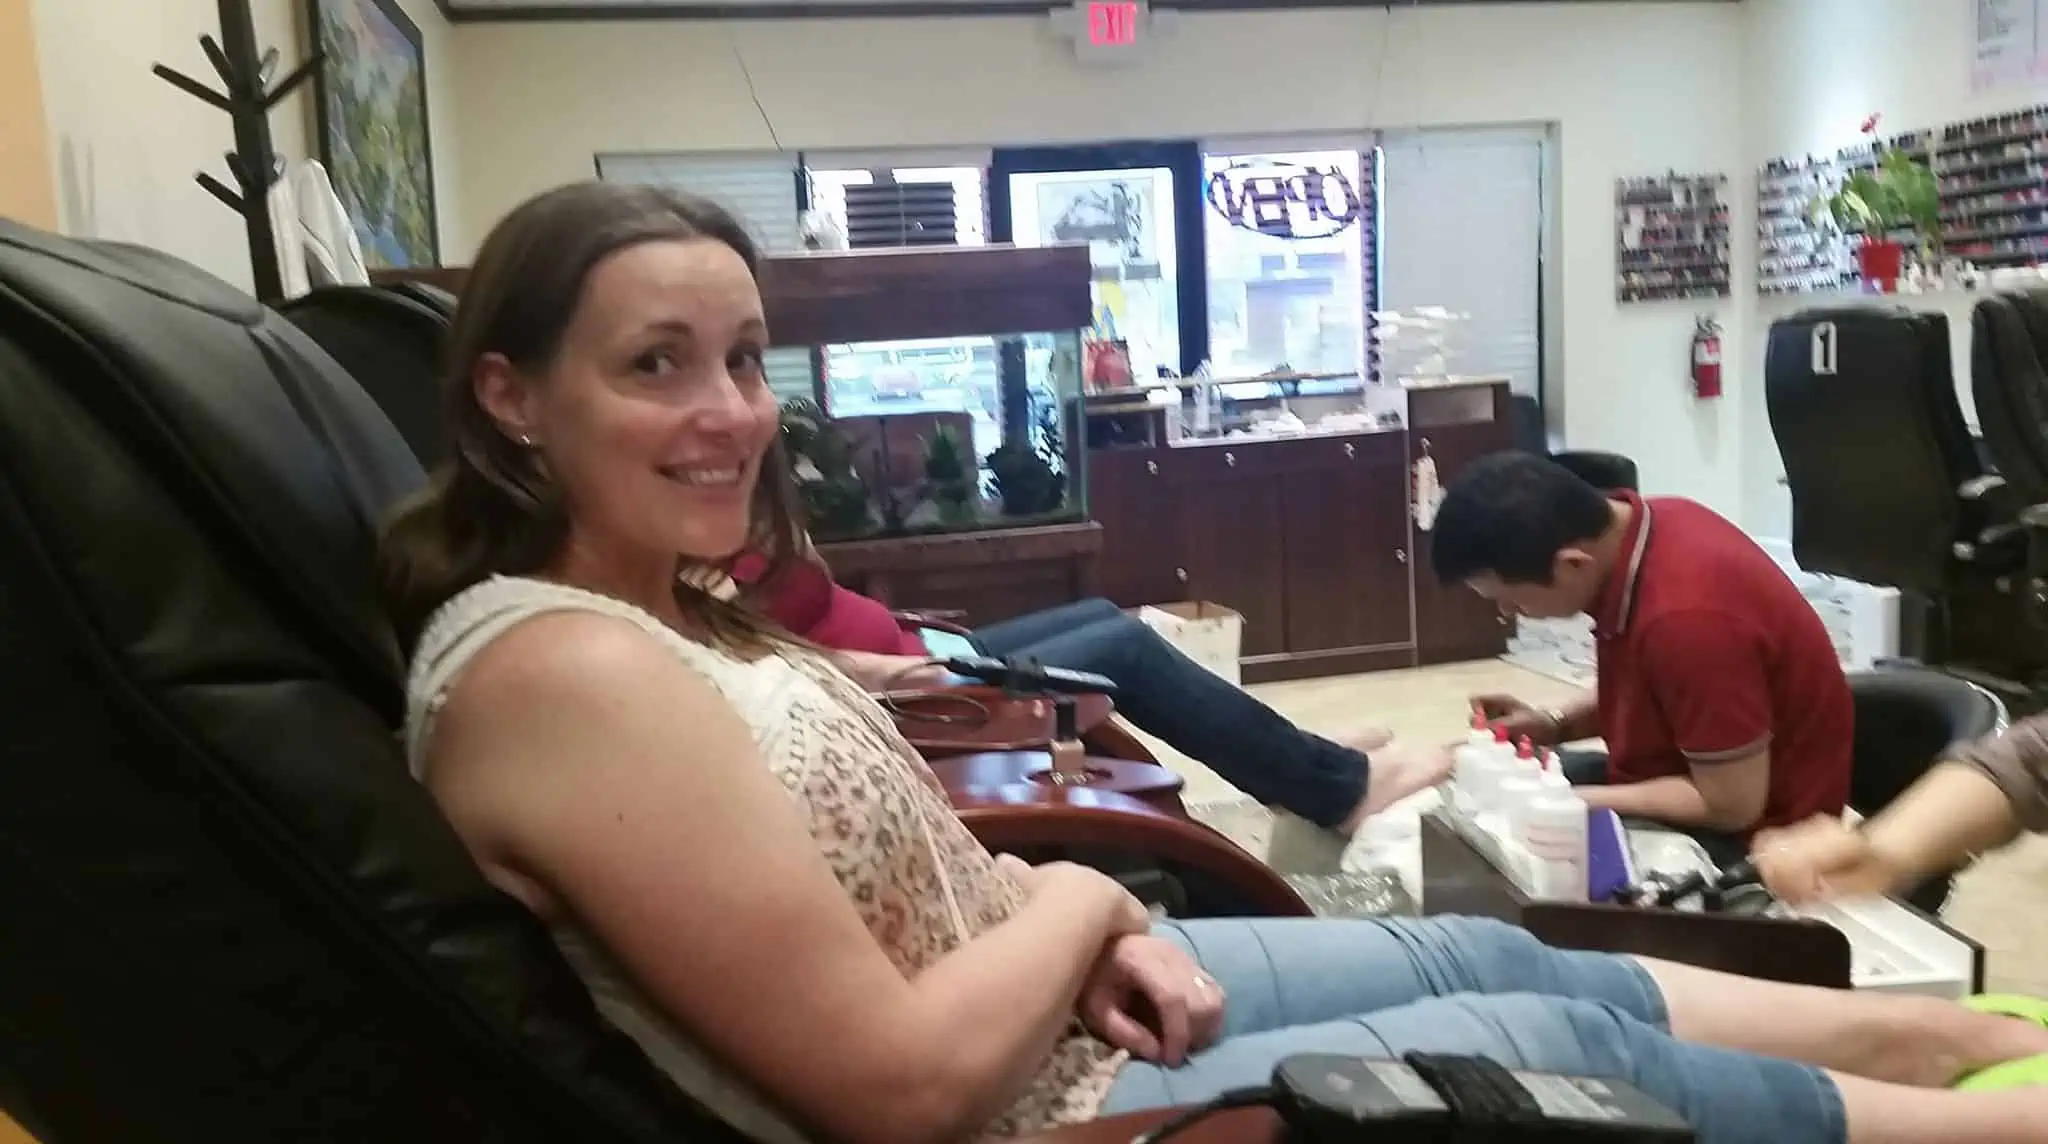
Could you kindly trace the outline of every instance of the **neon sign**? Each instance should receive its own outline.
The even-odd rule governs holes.
[[[1247,161],[1217,171],[1207,180],[1206,197],[1209,206],[1237,227],[1280,238],[1314,238],[1335,235],[1355,224],[1368,206],[1351,173],[1338,166],[1316,167],[1281,161]]]

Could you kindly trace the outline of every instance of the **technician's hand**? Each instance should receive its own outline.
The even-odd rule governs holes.
[[[1087,1028],[1101,1039],[1142,1059],[1174,1067],[1184,1064],[1188,1053],[1214,1044],[1222,1029],[1225,998],[1222,988],[1179,946],[1158,937],[1139,935],[1120,938],[1104,954],[1081,993],[1078,1010]]]
[[[1752,857],[1767,888],[1778,898],[1798,906],[1825,898],[1887,893],[1897,888],[1908,876],[1901,863],[1882,852],[1865,832],[1849,827],[1838,817],[1821,815],[1791,827],[1758,832],[1752,843]]]
[[[1557,727],[1549,715],[1514,697],[1502,694],[1482,694],[1471,697],[1471,703],[1489,722],[1506,728],[1512,740],[1518,740],[1527,734],[1537,743],[1547,745],[1550,739],[1555,737]]]

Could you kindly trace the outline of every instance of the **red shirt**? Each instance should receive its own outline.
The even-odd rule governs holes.
[[[1734,525],[1696,502],[1668,497],[1641,498],[1622,491],[1611,495],[1634,506],[1617,569],[1604,585],[1593,609],[1597,647],[1598,720],[1609,750],[1607,780],[1614,785],[1689,773],[1690,767],[1744,758],[1768,746],[1771,761],[1769,794],[1758,828],[1792,824],[1818,813],[1840,814],[1849,796],[1854,704],[1837,653],[1819,616],[1775,562]]]
[[[824,568],[810,561],[794,561],[773,583],[764,585],[754,603],[786,630],[823,648],[922,657],[929,653],[914,633],[904,631],[893,613],[881,603],[838,585]],[[766,570],[766,560],[748,553],[735,561],[730,572],[736,583],[753,587]]]

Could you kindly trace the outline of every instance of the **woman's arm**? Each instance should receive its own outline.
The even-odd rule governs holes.
[[[1905,888],[1941,872],[1963,865],[1977,854],[1996,849],[2012,841],[2019,832],[2011,801],[1983,771],[1973,766],[1951,762],[1937,765],[1887,808],[1864,824],[1863,831],[1880,862],[1894,874],[1894,888]]]
[[[869,693],[940,686],[950,677],[944,668],[924,657],[885,654],[865,651],[833,650],[828,655],[839,669]]]
[[[1013,918],[906,979],[866,929],[821,854],[798,804],[758,756],[749,728],[707,682],[638,629],[596,614],[564,613],[529,620],[478,655],[440,716],[433,773],[435,790],[474,850],[512,880],[538,888],[551,908],[588,926],[655,1003],[696,1042],[730,1065],[792,1118],[833,1139],[885,1142],[947,1140],[971,1135],[1020,1095],[1067,1025],[1086,975],[1109,940],[1145,927],[1144,910],[1114,882],[1090,871],[1045,880]]]
[[[2048,833],[2048,716],[2036,715],[2015,722],[2000,735],[1980,739],[1953,750],[1950,755],[1955,761],[1978,771],[2004,794],[2018,830]]]
[[[2022,829],[2013,792],[1983,767],[1969,761],[1948,761],[1938,764],[1876,816],[1853,828],[1836,816],[1821,816],[1790,827],[1760,832],[1753,841],[1753,856],[1767,886],[1780,897],[1796,903],[1843,895],[1900,892],[2012,841]],[[1994,746],[1996,739],[1959,749],[1962,756]],[[2028,757],[2048,760],[2048,753]]]

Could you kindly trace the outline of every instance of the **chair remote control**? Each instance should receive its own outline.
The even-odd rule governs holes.
[[[1283,1059],[1272,1074],[1276,1108],[1302,1144],[1442,1144],[1485,1141],[1489,1144],[1693,1144],[1694,1132],[1678,1115],[1627,1082],[1507,1069],[1485,1059],[1417,1053],[1400,1060],[1359,1058],[1328,1054],[1303,1054]]]

